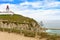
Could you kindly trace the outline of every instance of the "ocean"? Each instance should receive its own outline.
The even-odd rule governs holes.
[[[46,32],[50,33],[59,34],[60,34],[60,30],[46,30]]]
[[[47,21],[43,21],[43,26],[41,27],[48,28],[52,28],[56,29],[54,28],[60,29],[60,20],[45,20]],[[60,34],[60,30],[46,30],[46,32],[48,32]]]

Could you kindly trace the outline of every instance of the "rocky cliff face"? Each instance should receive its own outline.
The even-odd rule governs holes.
[[[0,28],[7,28],[11,29],[9,28],[16,29],[26,30],[37,31],[41,31],[41,28],[35,20],[30,18],[19,15],[15,14],[14,15],[10,16],[12,15],[0,15]]]
[[[0,20],[0,28],[4,28],[15,29],[13,28],[18,29],[25,30],[23,29],[27,30],[31,30],[32,31],[38,29],[39,30],[40,29],[39,25],[35,22],[32,21],[31,23],[25,23],[27,22],[22,23],[14,22],[10,22],[7,20],[8,21],[2,20]]]

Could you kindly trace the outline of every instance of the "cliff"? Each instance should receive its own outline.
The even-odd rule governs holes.
[[[16,29],[14,28],[19,29],[24,30],[22,29],[29,30],[33,30],[31,31],[37,30],[37,31],[41,30],[41,28],[35,20],[31,18],[25,17],[21,15],[16,14],[12,15],[6,14],[1,14],[0,17],[0,27],[3,28],[10,28],[14,29],[12,28]]]

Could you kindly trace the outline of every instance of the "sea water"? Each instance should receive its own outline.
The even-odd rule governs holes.
[[[51,33],[60,34],[60,30],[46,30],[46,32]]]
[[[55,29],[55,28],[59,29],[60,27],[60,20],[47,20],[43,22],[44,26],[43,27],[47,28],[51,28]],[[60,34],[60,30],[52,30],[48,29],[50,30],[46,30],[46,32],[54,33],[59,34]]]

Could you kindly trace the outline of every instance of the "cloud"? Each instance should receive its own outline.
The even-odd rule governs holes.
[[[47,6],[46,4],[44,8],[47,9],[58,9],[59,8],[60,10],[60,2],[50,2],[52,3],[47,3]]]
[[[34,8],[38,8],[42,7],[42,4],[44,3],[36,2],[26,2],[19,4],[24,7],[33,9]]]
[[[53,1],[53,2],[50,2],[50,1],[49,2],[46,0],[45,1],[37,1],[37,2],[35,1],[35,2],[29,2],[27,1],[19,4],[0,4],[0,10],[5,10],[6,7],[6,5],[9,5],[10,6],[10,10],[12,10],[14,12],[18,14],[20,14],[28,17],[27,17],[34,18],[35,20],[40,21],[40,20],[60,20],[59,16],[60,17],[60,15],[58,15],[57,13],[60,13],[60,9],[57,9],[59,7],[60,8],[60,2],[55,2]],[[57,14],[57,15],[56,14]]]
[[[57,8],[60,8],[60,2],[53,2],[55,1],[51,2],[45,1],[47,2],[25,2],[20,4],[22,7],[23,5],[22,9],[25,11],[23,13],[23,11],[20,13],[28,14],[29,17],[32,17],[39,20],[39,19],[46,20],[60,20],[59,16],[60,17],[60,16],[56,15],[58,13],[60,13],[60,10]],[[25,8],[24,10],[23,8],[23,6]],[[57,9],[57,10],[56,11],[56,9]],[[35,15],[35,16],[34,17],[34,15]]]
[[[21,6],[20,9],[18,5],[11,4],[7,4],[11,6],[10,7],[11,9],[9,10],[11,10],[17,14],[20,14],[28,17],[33,18],[38,21],[43,20],[57,20],[55,19],[60,20],[59,16],[60,18],[60,14],[58,17],[58,15],[54,15],[60,12],[59,10],[32,10],[28,9],[24,10],[26,9],[23,10],[19,10],[21,9]],[[1,9],[2,11],[4,7],[4,11],[5,10],[4,6],[6,6],[6,4],[4,5],[5,4],[1,5],[2,9]],[[22,8],[23,9],[23,6]]]
[[[39,1],[35,2],[29,2],[27,1],[20,4],[22,6],[28,8],[37,10],[40,9],[46,9],[44,10],[51,9],[60,9],[60,2],[56,2],[56,1],[51,2],[47,0],[43,1]]]

